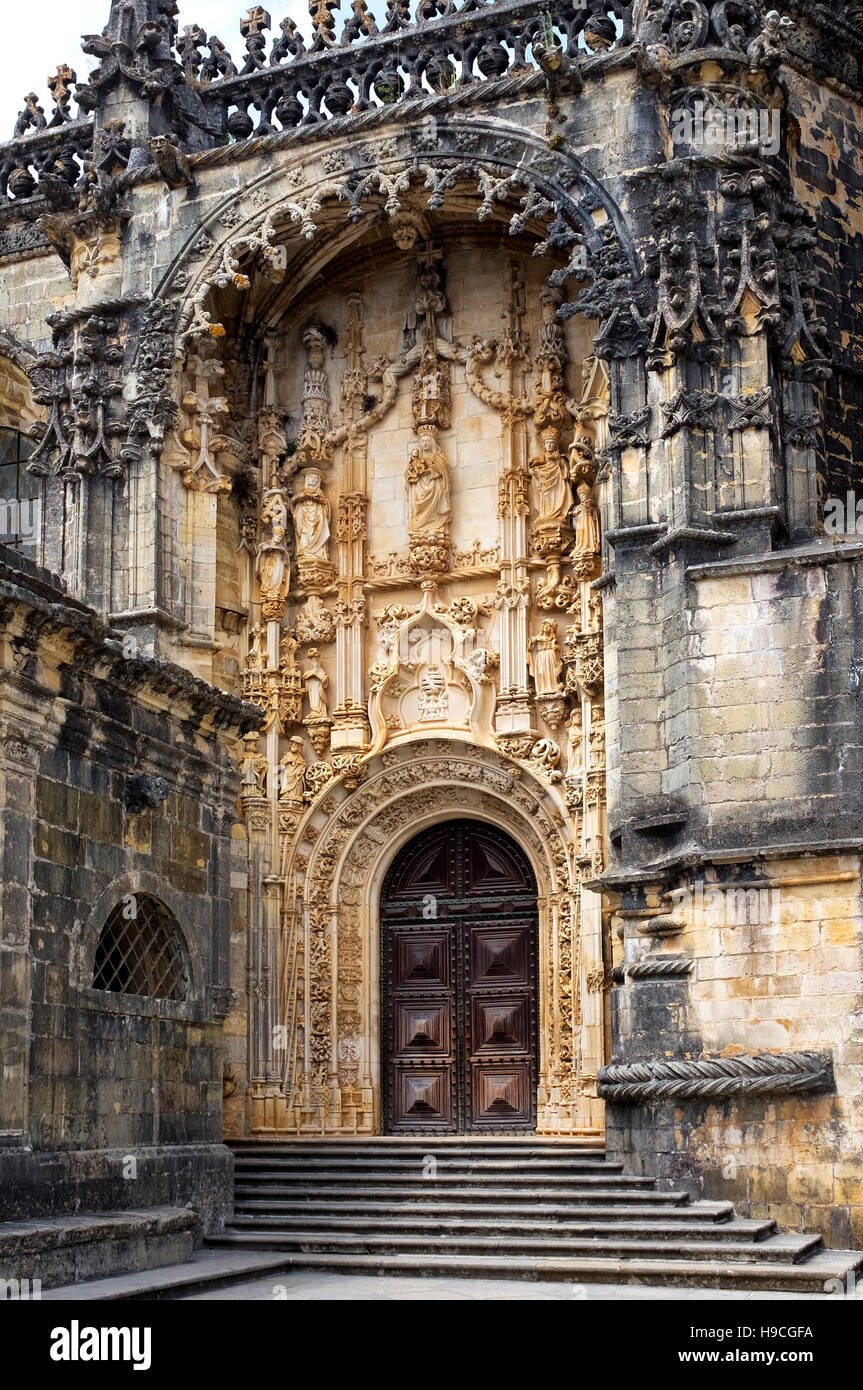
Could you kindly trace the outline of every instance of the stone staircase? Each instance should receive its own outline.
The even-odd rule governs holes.
[[[282,1253],[294,1268],[350,1273],[469,1276],[837,1294],[863,1269],[863,1252],[826,1250],[819,1236],[779,1233],[773,1220],[738,1219],[730,1202],[691,1201],[686,1193],[658,1190],[651,1178],[626,1176],[620,1163],[609,1163],[599,1144],[537,1138],[426,1137],[235,1144],[235,1211],[224,1232],[207,1240],[211,1249]]]

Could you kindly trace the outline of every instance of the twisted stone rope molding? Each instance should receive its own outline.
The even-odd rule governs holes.
[[[693,967],[693,962],[690,958],[683,956],[673,956],[669,955],[643,959],[634,963],[628,967],[626,972],[629,978],[637,980],[643,979],[681,977],[689,974]]]
[[[741,1055],[725,1058],[679,1059],[653,1059],[641,1062],[613,1064],[601,1068],[597,1076],[597,1095],[606,1100],[635,1104],[667,1100],[719,1100],[739,1096],[745,1098],[833,1090],[832,1053],[808,1051],[782,1054]]]

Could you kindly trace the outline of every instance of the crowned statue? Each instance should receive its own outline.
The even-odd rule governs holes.
[[[572,495],[566,472],[566,464],[559,447],[559,437],[557,429],[549,428],[542,432],[541,439],[543,450],[542,455],[531,460],[534,500],[536,511],[536,524],[541,527],[550,523],[564,523],[572,504]]]

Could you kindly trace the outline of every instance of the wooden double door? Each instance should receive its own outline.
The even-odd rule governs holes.
[[[381,901],[385,1128],[388,1133],[533,1131],[536,1123],[537,1057],[537,889],[527,856],[509,836],[484,823],[458,819],[439,824],[420,834],[400,850],[385,879]]]

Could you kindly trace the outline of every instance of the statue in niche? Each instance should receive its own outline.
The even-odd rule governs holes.
[[[573,512],[575,527],[575,542],[573,554],[579,556],[590,556],[598,554],[600,549],[600,524],[598,511],[593,500],[591,488],[583,482],[577,489],[578,501]]]
[[[437,429],[449,428],[450,412],[450,384],[448,363],[439,361],[433,347],[427,347],[423,352],[414,380],[412,406],[415,427],[419,430],[424,426]]]
[[[264,647],[265,637],[265,628],[263,624],[257,623],[251,627],[250,634],[251,640],[246,662],[246,668],[251,671],[261,670],[266,667],[267,655]]]
[[[272,485],[264,494],[261,515],[262,538],[257,548],[258,564],[258,575],[260,584],[263,616],[266,621],[279,620],[283,616],[290,579],[290,570],[287,548],[287,529],[288,511],[282,490]]]
[[[563,665],[561,651],[558,639],[556,621],[547,619],[542,622],[540,633],[529,640],[529,669],[534,681],[537,696],[559,694],[563,692],[559,677]]]
[[[558,430],[548,429],[542,432],[543,455],[531,460],[530,464],[533,481],[534,502],[536,508],[538,525],[565,522],[572,504],[572,494],[567,478],[565,460],[560,451]]]
[[[303,739],[297,735],[289,740],[288,747],[279,764],[279,800],[283,802],[303,802],[305,762],[303,755]]]
[[[310,648],[307,655],[307,668],[302,672],[309,704],[309,719],[327,718],[328,714],[326,699],[326,691],[330,680],[318,659],[319,654],[316,648]]]
[[[567,779],[577,779],[581,776],[582,768],[582,751],[583,729],[582,712],[580,706],[576,706],[572,711],[567,722],[568,743],[567,762]]]
[[[328,560],[328,546],[330,535],[330,504],[321,486],[321,474],[316,470],[310,470],[304,474],[302,489],[294,495],[291,504],[298,559],[300,563]]]
[[[411,448],[406,476],[408,491],[409,517],[408,526],[410,535],[437,534],[446,529],[451,512],[449,473],[447,461],[433,433],[423,433],[416,444]]]
[[[299,647],[299,644],[293,632],[289,629],[284,632],[280,642],[280,658],[283,669],[290,670],[296,666],[296,653]]]

